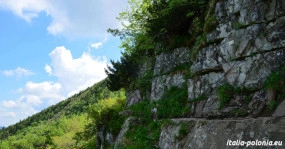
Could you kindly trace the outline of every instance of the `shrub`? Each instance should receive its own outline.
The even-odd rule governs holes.
[[[156,102],[157,112],[158,118],[173,118],[186,117],[190,114],[191,110],[190,108],[190,104],[188,100],[188,97],[186,84],[181,88],[175,87],[175,86],[166,91],[162,98],[158,101]]]
[[[217,94],[220,100],[219,109],[221,109],[225,107],[227,104],[228,106],[228,104],[233,96],[234,87],[228,83],[225,83],[225,84],[219,87],[217,91]]]

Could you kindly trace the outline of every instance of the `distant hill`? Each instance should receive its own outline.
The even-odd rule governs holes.
[[[0,130],[5,127],[1,126],[0,125]]]
[[[76,133],[84,130],[84,126],[88,123],[87,114],[89,107],[95,104],[100,100],[107,99],[116,94],[116,92],[112,92],[107,89],[107,79],[101,81],[81,92],[67,99],[62,101],[55,105],[51,106],[32,116],[13,125],[4,128],[0,127],[0,140],[4,140],[0,142],[0,148],[30,148],[31,144],[35,148],[49,148],[53,146],[57,146],[57,148],[72,148],[76,143],[73,138]],[[13,139],[18,138],[15,140]]]

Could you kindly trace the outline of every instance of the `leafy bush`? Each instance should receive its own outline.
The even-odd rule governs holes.
[[[138,66],[135,62],[136,61],[132,61],[130,56],[123,56],[125,57],[121,57],[121,61],[119,61],[115,62],[111,60],[112,66],[108,66],[108,68],[104,70],[108,76],[108,86],[109,90],[113,91],[117,91],[122,88],[124,88],[128,89],[129,85],[132,81],[137,78]]]
[[[16,149],[20,148],[27,149],[31,149],[58,148],[63,149],[68,148],[72,148],[75,146],[75,142],[72,138],[75,133],[78,132],[83,131],[84,126],[87,122],[86,120],[87,116],[86,114],[84,115],[75,115],[68,117],[62,117],[58,119],[58,121],[39,122],[38,124],[34,126],[26,127],[15,134],[0,142],[0,148],[6,149]]]
[[[131,125],[129,130],[126,134],[126,139],[127,139],[124,145],[121,145],[121,148],[128,149],[134,149],[141,148],[154,149],[158,148],[157,145],[159,139],[161,128],[163,122],[161,121],[150,121],[147,123],[138,123]]]
[[[277,71],[273,73],[268,77],[264,83],[264,87],[267,89],[272,89],[278,91],[284,91],[285,89],[285,74],[284,76],[285,71],[285,67],[283,67],[281,71]]]
[[[232,99],[234,94],[245,95],[246,95],[254,91],[254,89],[245,87],[234,86],[230,84],[228,82],[223,85],[220,86],[217,91],[217,94],[220,100],[219,109],[222,109],[229,104],[230,100]],[[245,96],[244,102],[249,103],[251,99],[250,100],[249,96]]]
[[[230,101],[233,95],[234,88],[228,83],[227,83],[223,85],[218,88],[217,93],[218,96],[220,100],[219,109],[221,109],[225,107]]]
[[[190,112],[191,112],[190,105],[189,100],[188,102],[188,97],[186,84],[181,88],[175,87],[175,86],[166,91],[166,92],[160,100],[155,103],[155,104],[157,108],[157,112],[158,118],[174,118],[185,117],[189,116]]]
[[[124,116],[123,118],[120,114],[119,116],[119,112],[123,110],[125,103],[125,98],[109,98],[111,99],[100,100],[99,102],[94,105],[90,107],[89,115],[92,119],[92,120],[97,127],[98,130],[101,127],[105,126],[106,130],[112,134],[117,135],[119,132],[124,121]]]
[[[280,102],[285,99],[285,67],[284,65],[281,69],[281,70],[273,72],[265,81],[263,85],[264,89],[270,90],[274,92],[275,92],[276,96],[274,100],[270,102],[267,106],[267,109],[269,113],[275,110]]]
[[[188,121],[190,122],[185,122],[181,123],[180,128],[179,126],[178,134],[175,138],[178,140],[180,140],[186,136],[188,135],[188,132],[189,134],[194,126],[195,126],[196,122],[194,121]]]

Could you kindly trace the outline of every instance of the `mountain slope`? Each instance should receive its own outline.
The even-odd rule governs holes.
[[[74,138],[75,134],[84,130],[85,125],[87,125],[91,121],[87,119],[87,113],[90,107],[95,104],[99,101],[105,99],[115,97],[119,94],[121,95],[125,93],[121,91],[116,92],[112,92],[108,90],[106,84],[107,80],[103,80],[89,88],[57,104],[47,108],[40,112],[20,122],[10,126],[0,131],[0,139],[2,140],[0,144],[0,148],[48,148],[52,147],[59,148],[71,148],[75,146],[76,142],[73,138]]]

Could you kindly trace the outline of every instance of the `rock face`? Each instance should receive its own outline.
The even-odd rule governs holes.
[[[191,115],[185,119],[171,120],[172,123],[163,125],[159,141],[159,148],[169,149],[176,148],[233,148],[226,145],[228,140],[242,140],[246,141],[259,140],[285,141],[285,119],[281,116],[285,116],[285,101],[281,103],[273,115],[275,117],[259,117],[269,104],[276,99],[275,92],[263,87],[265,81],[273,72],[280,71],[281,67],[285,65],[285,0],[221,0],[215,2],[214,15],[218,23],[216,29],[206,35],[206,42],[205,46],[199,50],[195,58],[190,59],[191,48],[178,48],[166,53],[161,54],[156,56],[153,72],[154,76],[151,83],[152,85],[149,97],[144,98],[138,90],[129,94],[127,100],[127,105],[132,105],[141,101],[141,99],[149,99],[154,102],[160,100],[168,89],[172,87],[187,87],[188,99],[191,104]],[[221,96],[218,91],[221,86],[225,86],[226,90],[231,90],[223,93],[231,92],[231,96],[224,107],[221,107]],[[180,135],[182,125],[187,125],[186,134]],[[225,118],[234,117],[240,117],[236,119],[218,119],[221,117]],[[187,72],[180,68],[187,68]],[[201,97],[205,97],[201,100],[197,100]]]
[[[240,110],[247,111],[248,115],[255,116],[259,114],[267,105],[272,100],[268,91],[262,88],[265,81],[272,73],[279,70],[284,65],[285,59],[285,9],[283,5],[285,0],[265,1],[261,1],[243,0],[239,1],[235,0],[216,1],[214,15],[218,22],[216,29],[207,35],[207,46],[200,49],[194,60],[190,61],[190,50],[186,48],[178,48],[169,53],[163,53],[157,56],[154,69],[155,78],[152,80],[151,100],[159,100],[164,94],[166,90],[173,86],[181,87],[183,83],[187,83],[189,101],[198,98],[203,95],[207,97],[205,101],[199,101],[192,105],[193,117],[214,117],[222,115],[227,115],[234,110]],[[220,103],[217,91],[219,87],[227,83],[238,88],[245,88],[249,90],[246,94],[242,93],[237,93],[232,97],[227,106],[223,109],[217,110]],[[176,67],[191,63],[189,67],[192,77],[186,77],[184,73],[178,72],[167,73]]]
[[[130,121],[131,123],[133,119],[134,118],[130,117],[127,119],[126,120],[122,128],[122,129],[117,137],[115,144],[114,149],[117,149],[120,142],[121,145],[124,145],[124,134],[128,131],[130,123]]]
[[[285,99],[278,107],[274,113],[273,112],[273,116],[285,116]]]
[[[135,104],[141,101],[142,101],[142,99],[141,94],[139,90],[137,90],[127,93],[127,97],[126,102],[127,100],[127,106],[130,106]]]
[[[230,141],[228,140],[234,141],[238,140],[247,142],[248,141],[276,141],[285,141],[285,130],[284,126],[285,122],[285,118],[278,118],[262,117],[264,118],[248,119],[232,119],[216,120],[196,119],[192,118],[188,119],[173,119],[171,123],[163,126],[160,136],[159,143],[159,148],[164,149],[191,149],[189,148],[198,149],[217,149],[221,148],[225,149],[236,148],[246,148],[246,144],[243,146],[230,146]],[[284,143],[279,146],[248,146],[248,148],[284,148]]]
[[[185,66],[189,65],[190,59],[189,50],[191,49],[185,48],[178,48],[171,51],[173,52],[165,53],[161,54],[156,57],[156,60],[154,68],[154,76],[155,76],[152,82],[151,96],[151,100],[159,100],[162,96],[163,95],[165,90],[169,89],[173,86],[180,87],[186,81],[183,74],[179,73],[173,74],[169,73],[180,66]]]

